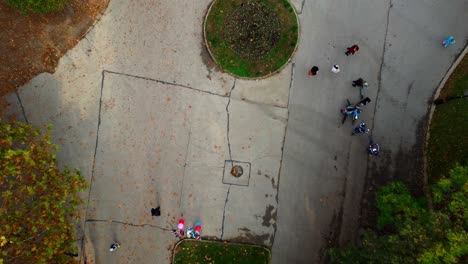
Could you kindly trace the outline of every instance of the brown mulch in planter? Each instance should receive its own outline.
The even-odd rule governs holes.
[[[12,92],[35,76],[43,72],[54,72],[60,58],[70,49],[76,45],[89,29],[105,10],[110,0],[70,0],[64,10],[50,14],[31,14],[24,16],[19,12],[9,7],[4,1],[0,1],[0,96]]]

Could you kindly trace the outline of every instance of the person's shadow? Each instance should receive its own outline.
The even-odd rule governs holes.
[[[154,216],[160,216],[161,214],[159,205],[158,207],[154,208],[151,209],[151,215]]]

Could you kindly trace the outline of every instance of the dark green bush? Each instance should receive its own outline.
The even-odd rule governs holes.
[[[425,264],[440,263],[467,263],[468,255],[468,167],[456,165],[450,172],[449,177],[443,177],[431,186],[433,203],[432,209],[411,195],[407,187],[401,182],[392,183],[382,188],[377,195],[377,206],[379,210],[377,230],[368,230],[362,235],[357,243],[340,248],[335,248],[330,250],[331,263],[356,264],[364,263],[391,264],[421,263]]]
[[[48,13],[58,11],[64,9],[65,5],[68,0],[6,0],[6,3],[13,8],[19,10],[22,14],[26,15],[30,13],[30,12],[35,13]]]

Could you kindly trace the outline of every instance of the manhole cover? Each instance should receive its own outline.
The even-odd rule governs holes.
[[[239,177],[242,176],[243,172],[243,168],[239,165],[236,165],[232,167],[231,171],[231,175],[235,177]]]
[[[230,184],[240,186],[249,186],[249,183],[251,171],[251,164],[248,162],[237,161],[229,160],[225,160],[223,175],[223,179],[222,180],[223,184]]]

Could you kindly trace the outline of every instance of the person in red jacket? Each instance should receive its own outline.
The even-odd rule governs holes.
[[[313,66],[309,72],[308,73],[309,76],[313,76],[317,75],[317,74],[319,70],[320,69],[316,66]]]
[[[358,45],[354,45],[352,46],[347,48],[347,51],[345,53],[347,56],[352,55],[354,55],[358,50],[359,52],[359,47]]]

